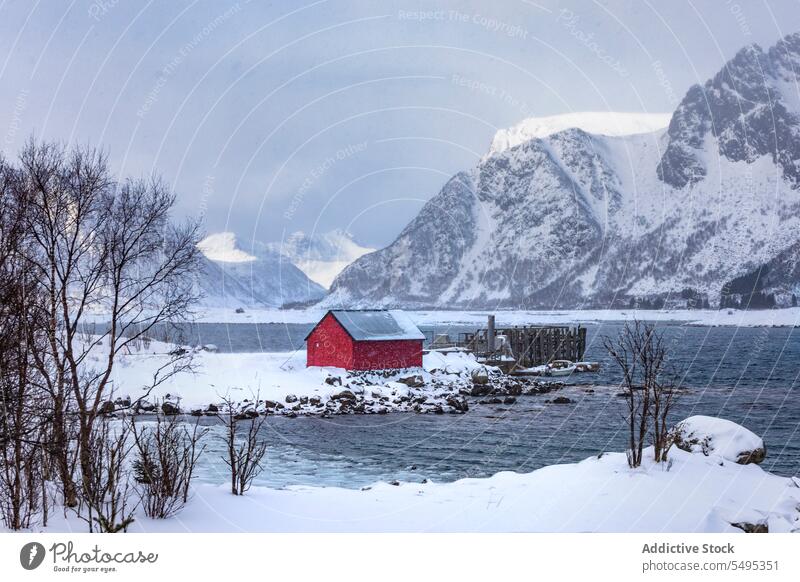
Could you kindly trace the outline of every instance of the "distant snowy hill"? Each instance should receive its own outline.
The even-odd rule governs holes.
[[[336,278],[323,305],[375,305],[462,308],[489,307],[543,308],[628,306],[639,301],[673,305],[792,305],[800,289],[800,35],[796,32],[766,51],[755,45],[742,49],[707,83],[690,88],[664,131],[628,134],[645,126],[631,122],[614,136],[605,123],[593,126],[594,131],[525,122],[495,138],[491,151],[476,167],[452,177],[389,247],[358,259]]]
[[[672,114],[666,113],[588,112],[574,112],[558,115],[526,119],[510,128],[501,130],[496,133],[490,146],[488,155],[494,155],[536,138],[544,138],[570,128],[577,128],[593,134],[615,136],[648,133],[667,128]]]
[[[272,250],[286,256],[313,281],[326,288],[330,286],[336,276],[346,267],[355,260],[376,249],[362,246],[355,241],[351,234],[340,229],[337,229],[326,233],[309,235],[301,231],[296,232],[288,236],[286,240],[280,243],[273,243],[269,245]]]
[[[315,301],[324,296],[327,290],[312,281],[287,258],[275,252],[266,245],[255,243],[243,248],[233,233],[224,232],[210,235],[198,244],[204,258],[197,284],[203,296],[202,305],[208,307],[278,307],[293,303]]]

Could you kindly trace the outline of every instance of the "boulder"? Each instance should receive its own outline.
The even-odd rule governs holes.
[[[135,408],[137,412],[143,412],[147,413],[156,411],[156,405],[146,400],[142,400],[137,403]]]
[[[130,396],[125,396],[127,397],[118,398],[114,401],[115,405],[121,408],[127,408],[131,406],[131,400]]]
[[[99,413],[104,415],[113,414],[116,409],[115,403],[111,401],[106,401],[101,404],[99,409]]]
[[[512,396],[509,396],[504,399],[503,403],[508,405],[516,403],[517,399],[516,398]]]
[[[176,415],[181,413],[180,409],[178,405],[172,402],[164,401],[161,406],[162,412],[166,415]]]
[[[288,403],[293,403],[298,401],[298,397],[294,394],[290,394],[285,397],[285,402]]]
[[[422,375],[411,375],[403,377],[397,379],[397,382],[404,384],[411,388],[419,388],[424,386],[424,381]]]
[[[566,397],[562,396],[558,396],[552,400],[552,403],[557,404],[570,404],[574,402],[570,399]]]
[[[473,384],[483,385],[488,384],[489,380],[488,373],[485,368],[477,368],[472,371],[471,376]]]
[[[449,406],[453,409],[458,412],[464,413],[468,411],[468,405],[466,400],[462,398],[453,397],[449,397],[446,401]]]
[[[219,409],[217,405],[212,403],[207,406],[206,411],[208,413],[218,413]]]
[[[475,383],[470,392],[470,396],[483,396],[488,395],[491,391],[491,387],[485,384],[479,384]]]
[[[738,523],[731,523],[731,525],[742,530],[746,533],[769,533],[769,530],[767,524],[761,523],[753,523],[742,522]]]
[[[239,412],[235,416],[235,420],[250,420],[258,417],[260,415],[254,407],[249,407]]]
[[[671,430],[671,436],[676,447],[682,450],[692,453],[701,453],[707,456],[716,455],[733,462],[740,464],[761,463],[766,456],[766,447],[761,437],[742,426],[728,420],[714,417],[698,415],[687,418],[679,423]]]
[[[355,395],[352,391],[348,390],[342,390],[342,391],[331,396],[331,400],[345,400],[355,402],[357,399]]]

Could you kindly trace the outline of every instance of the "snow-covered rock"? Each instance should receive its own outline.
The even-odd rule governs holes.
[[[472,377],[473,374],[478,373],[488,374],[487,367],[478,362],[474,354],[462,351],[437,351],[430,351],[423,355],[423,368],[430,373],[441,372],[448,374],[460,375]]]
[[[288,304],[316,301],[325,295],[325,289],[311,280],[286,257],[275,252],[265,245],[256,242],[250,245],[242,245],[232,232],[211,234],[197,245],[203,255],[200,274],[197,279],[197,286],[202,295],[201,306],[205,308],[251,308],[278,307]]]
[[[689,90],[665,130],[644,134],[613,136],[572,128],[532,138],[484,157],[477,166],[452,177],[388,247],[357,259],[336,278],[323,305],[400,306],[407,308],[547,308],[628,307],[640,297],[659,302],[668,297],[672,306],[718,304],[724,291],[737,302],[753,291],[774,294],[777,305],[792,305],[792,295],[800,295],[800,203],[800,33],[794,33],[766,51],[751,46],[741,51],[712,79]]]
[[[682,450],[693,453],[701,453],[706,456],[716,455],[739,464],[761,463],[766,455],[766,448],[762,438],[744,427],[728,420],[709,416],[696,415],[679,422],[672,431],[675,446]]]

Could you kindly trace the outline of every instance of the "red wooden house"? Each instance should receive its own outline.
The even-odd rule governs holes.
[[[329,366],[355,370],[393,369],[422,366],[422,347],[424,335],[403,311],[392,310],[329,310],[307,336],[307,366]]]

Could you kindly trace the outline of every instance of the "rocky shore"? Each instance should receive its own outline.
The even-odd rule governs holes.
[[[152,395],[133,401],[129,395],[104,404],[104,412],[108,414],[129,410],[136,414],[151,414],[213,416],[226,411],[226,401],[234,402],[236,414],[243,418],[265,414],[288,417],[309,416],[326,417],[349,414],[387,414],[391,412],[409,412],[421,414],[463,414],[474,404],[513,404],[519,397],[536,396],[562,389],[564,382],[543,381],[528,377],[516,377],[503,374],[499,369],[479,364],[471,354],[460,352],[426,354],[423,368],[374,371],[350,371],[332,368],[318,369],[317,386],[311,387],[301,382],[279,393],[274,387],[265,398],[253,392],[241,394],[241,398],[231,397],[230,390],[223,399],[216,392],[203,402],[193,397],[187,404],[187,392]],[[552,403],[570,403],[569,399],[558,397]],[[286,372],[287,379],[292,380],[292,368]]]

